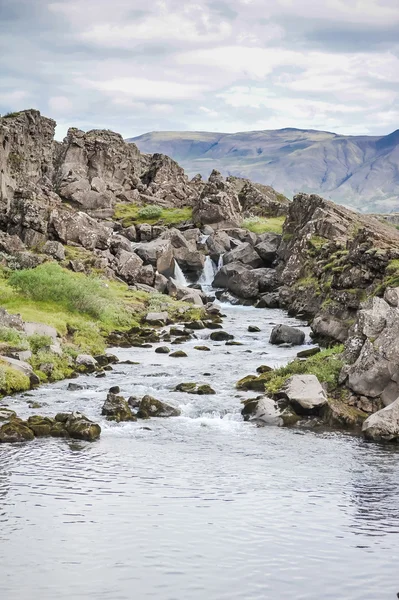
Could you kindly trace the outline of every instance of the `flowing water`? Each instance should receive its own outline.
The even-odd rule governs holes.
[[[174,262],[174,279],[177,284],[184,287],[188,285],[188,283],[186,278],[181,268],[176,260]]]
[[[91,443],[41,438],[21,446],[0,445],[0,598],[6,600],[127,600],[136,599],[175,600],[394,600],[399,589],[399,454],[394,447],[369,444],[349,434],[255,426],[240,419],[240,400],[256,394],[236,392],[233,384],[241,377],[254,372],[259,364],[280,365],[292,358],[299,349],[273,347],[267,343],[273,323],[300,324],[280,311],[223,306],[226,316],[224,326],[243,346],[230,346],[208,340],[209,330],[198,331],[198,338],[176,347],[187,352],[187,359],[154,353],[154,348],[112,349],[123,360],[138,361],[138,365],[118,363],[104,380],[85,375],[77,381],[88,387],[80,391],[68,391],[66,382],[45,386],[31,394],[18,396],[9,401],[22,417],[35,413],[47,414],[78,409],[102,424],[101,440]],[[118,384],[124,396],[149,394],[182,407],[182,417],[131,423],[108,423],[99,415],[108,387]],[[174,392],[174,387],[185,380],[211,384],[218,394],[212,396],[196,396]],[[26,408],[32,397],[44,405],[38,412]],[[258,325],[262,332],[250,335],[247,330],[249,323]],[[193,347],[205,343],[212,351],[200,352]]]

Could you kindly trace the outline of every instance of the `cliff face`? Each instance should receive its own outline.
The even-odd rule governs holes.
[[[375,218],[358,214],[318,197],[302,194],[295,197],[285,223],[279,253],[280,300],[284,306],[296,313],[305,313],[310,317],[312,329],[315,335],[331,342],[346,342],[345,357],[347,364],[341,375],[341,379],[354,394],[388,403],[396,399],[399,394],[399,339],[397,329],[399,318],[399,230]]]

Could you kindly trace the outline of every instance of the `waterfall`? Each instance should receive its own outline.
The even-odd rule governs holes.
[[[209,238],[209,234],[201,234],[199,241],[200,244],[205,245],[208,238]]]
[[[212,283],[215,276],[216,271],[215,264],[209,256],[206,256],[203,270],[198,281],[202,286],[212,286]]]
[[[217,268],[217,273],[223,266],[223,256],[225,255],[221,254],[219,256]]]
[[[187,287],[188,283],[185,277],[183,272],[178,264],[176,260],[174,260],[174,278],[173,278],[177,284],[183,287]]]

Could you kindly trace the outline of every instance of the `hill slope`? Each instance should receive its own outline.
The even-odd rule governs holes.
[[[127,140],[134,142],[142,152],[159,152],[167,154],[179,162],[192,177],[198,172],[207,177],[214,167],[224,174],[244,177],[269,185],[289,196],[301,191],[322,194],[326,197],[364,212],[390,212],[399,210],[399,130],[385,136],[345,136],[323,131],[292,129],[245,132],[231,134],[204,132],[152,132]]]

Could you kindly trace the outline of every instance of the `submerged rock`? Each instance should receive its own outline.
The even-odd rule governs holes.
[[[199,351],[210,351],[210,348],[206,346],[196,346],[193,348]]]
[[[213,341],[225,341],[234,339],[234,336],[224,331],[215,331],[210,334],[210,339]]]
[[[166,346],[162,346],[155,349],[155,353],[162,354],[168,354],[170,353],[170,349]]]
[[[178,350],[180,351],[176,351],[168,355],[171,357],[175,357],[177,358],[182,357],[186,357],[188,356],[184,351]]]

